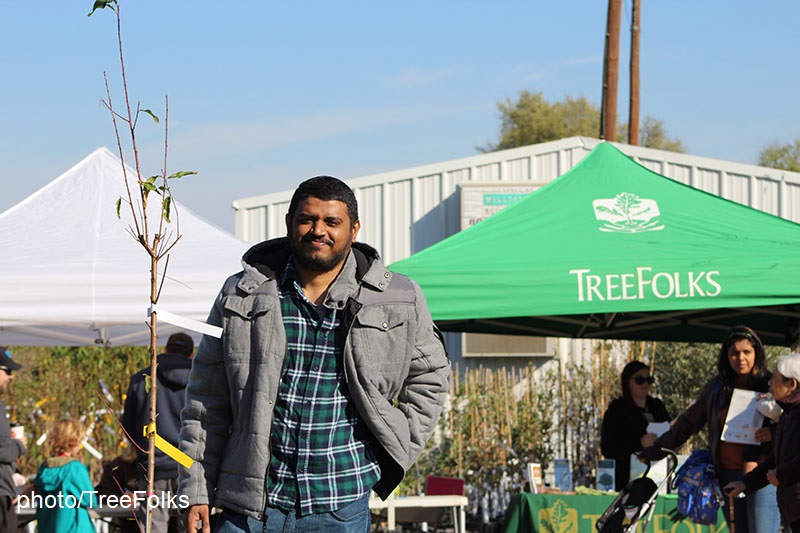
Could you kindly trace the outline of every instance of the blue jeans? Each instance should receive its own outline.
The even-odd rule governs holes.
[[[748,511],[749,530],[753,533],[777,533],[780,525],[780,515],[777,503],[777,487],[773,485],[769,484],[758,491],[748,495],[746,499]]]
[[[314,514],[298,517],[296,511],[285,511],[277,508],[267,507],[266,521],[260,520],[225,509],[221,514],[215,532],[222,533],[369,533],[371,522],[371,516],[369,510],[369,492],[366,495],[351,503],[333,512]]]

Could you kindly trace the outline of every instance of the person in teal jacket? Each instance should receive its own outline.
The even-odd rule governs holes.
[[[75,457],[80,450],[85,431],[81,423],[71,419],[62,419],[48,434],[46,443],[50,457],[39,467],[34,483],[34,491],[37,503],[36,515],[39,533],[94,533],[95,529],[87,510],[97,505],[94,489],[87,468]]]

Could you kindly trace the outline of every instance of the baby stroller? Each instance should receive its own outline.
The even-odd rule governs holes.
[[[646,462],[647,468],[642,477],[631,480],[619,493],[610,506],[598,520],[595,525],[599,533],[627,533],[635,530],[637,523],[646,515],[641,531],[645,531],[655,509],[655,502],[659,491],[667,482],[676,469],[678,460],[674,452],[665,448],[661,448],[667,455],[667,472],[663,480],[658,484],[652,479],[647,476],[650,470],[650,462]]]

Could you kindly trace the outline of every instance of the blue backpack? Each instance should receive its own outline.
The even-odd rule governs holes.
[[[721,494],[714,472],[714,467],[711,453],[707,450],[694,450],[677,472],[672,484],[673,492],[677,492],[678,498],[678,511],[694,523],[708,525],[717,523]]]

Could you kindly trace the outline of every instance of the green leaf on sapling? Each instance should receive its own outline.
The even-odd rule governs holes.
[[[95,0],[92,10],[87,16],[91,16],[95,11],[99,9],[103,9],[107,7],[111,4],[115,4],[117,0]]]
[[[167,223],[171,223],[170,216],[171,200],[171,196],[164,196],[162,203],[162,215],[164,219]]]
[[[195,171],[179,171],[168,176],[167,179],[176,179],[181,178],[188,175],[194,175],[198,173]]]
[[[141,109],[140,111],[149,115],[154,121],[157,125],[159,123],[159,119],[158,116],[153,113],[150,109]]]

